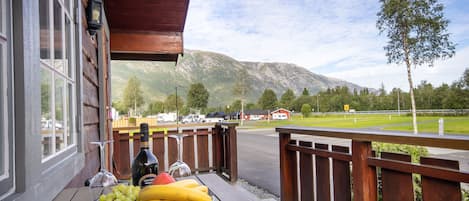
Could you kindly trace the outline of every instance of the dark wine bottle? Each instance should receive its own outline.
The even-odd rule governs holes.
[[[149,137],[149,129],[147,123],[141,123],[140,126],[140,150],[134,160],[132,164],[132,184],[135,186],[139,186],[143,187],[149,185],[151,185],[154,179],[158,173],[158,164],[159,166],[158,160],[154,154],[149,150],[149,143],[148,145]]]

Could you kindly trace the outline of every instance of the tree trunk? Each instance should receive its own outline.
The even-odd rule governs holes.
[[[410,88],[411,107],[412,113],[412,118],[413,128],[414,134],[418,134],[417,120],[416,113],[416,109],[414,93],[413,86],[412,78],[411,73],[411,64],[409,60],[409,54],[408,49],[407,47],[403,47],[405,48],[405,60],[407,68],[407,72],[408,80]],[[404,43],[404,46],[406,46],[406,43]]]

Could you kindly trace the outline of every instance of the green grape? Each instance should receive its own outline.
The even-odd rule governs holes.
[[[136,201],[140,190],[140,187],[134,186],[130,186],[121,184],[114,187],[113,187],[111,192],[105,195],[101,195],[99,199],[99,201]]]

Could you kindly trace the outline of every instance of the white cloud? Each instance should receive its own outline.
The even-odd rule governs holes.
[[[376,14],[379,9],[379,2],[375,0],[346,1],[340,0],[298,0],[292,1],[272,0],[191,0],[185,31],[185,47],[191,49],[199,49],[220,52],[240,60],[294,63],[317,72],[322,72],[326,75],[344,79],[364,86],[378,88],[382,81],[388,89],[395,87],[407,88],[405,67],[386,64],[386,58],[383,49],[386,40],[384,36],[379,36],[375,25],[376,21]],[[460,45],[456,57],[445,62],[438,63],[433,69],[423,68],[416,69],[416,83],[421,79],[425,79],[433,83],[450,82],[460,76],[464,67],[469,67],[469,59],[461,55],[469,55],[468,48]],[[448,28],[458,43],[469,46],[469,16],[468,12],[458,7],[466,0],[445,0],[451,12],[448,16],[452,22]]]
[[[352,69],[328,73],[324,75],[341,79],[343,79],[364,86],[379,88],[382,82],[388,91],[395,87],[398,87],[404,90],[408,90],[409,86],[407,79],[407,73],[405,65],[387,64],[383,64],[379,65],[370,65],[361,67],[357,66],[356,68]],[[450,84],[460,78],[465,68],[469,68],[469,61],[468,57],[469,53],[469,47],[459,50],[454,57],[445,61],[437,61],[433,67],[421,66],[412,69],[414,85],[418,85],[421,81],[426,80],[436,86],[438,86],[444,83]]]

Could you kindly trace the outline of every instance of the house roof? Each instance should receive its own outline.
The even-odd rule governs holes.
[[[134,60],[177,61],[178,55],[183,53],[183,33],[189,4],[189,0],[173,0],[169,1],[165,0],[113,0],[105,2],[105,9],[110,31],[110,39],[111,59]]]
[[[261,110],[257,109],[255,110],[248,110],[244,111],[245,115],[267,115],[268,113],[269,112],[265,110]]]
[[[281,110],[288,111],[286,112],[290,113],[292,112],[284,108],[280,108],[276,110],[271,112],[271,113],[275,113],[280,111]]]

